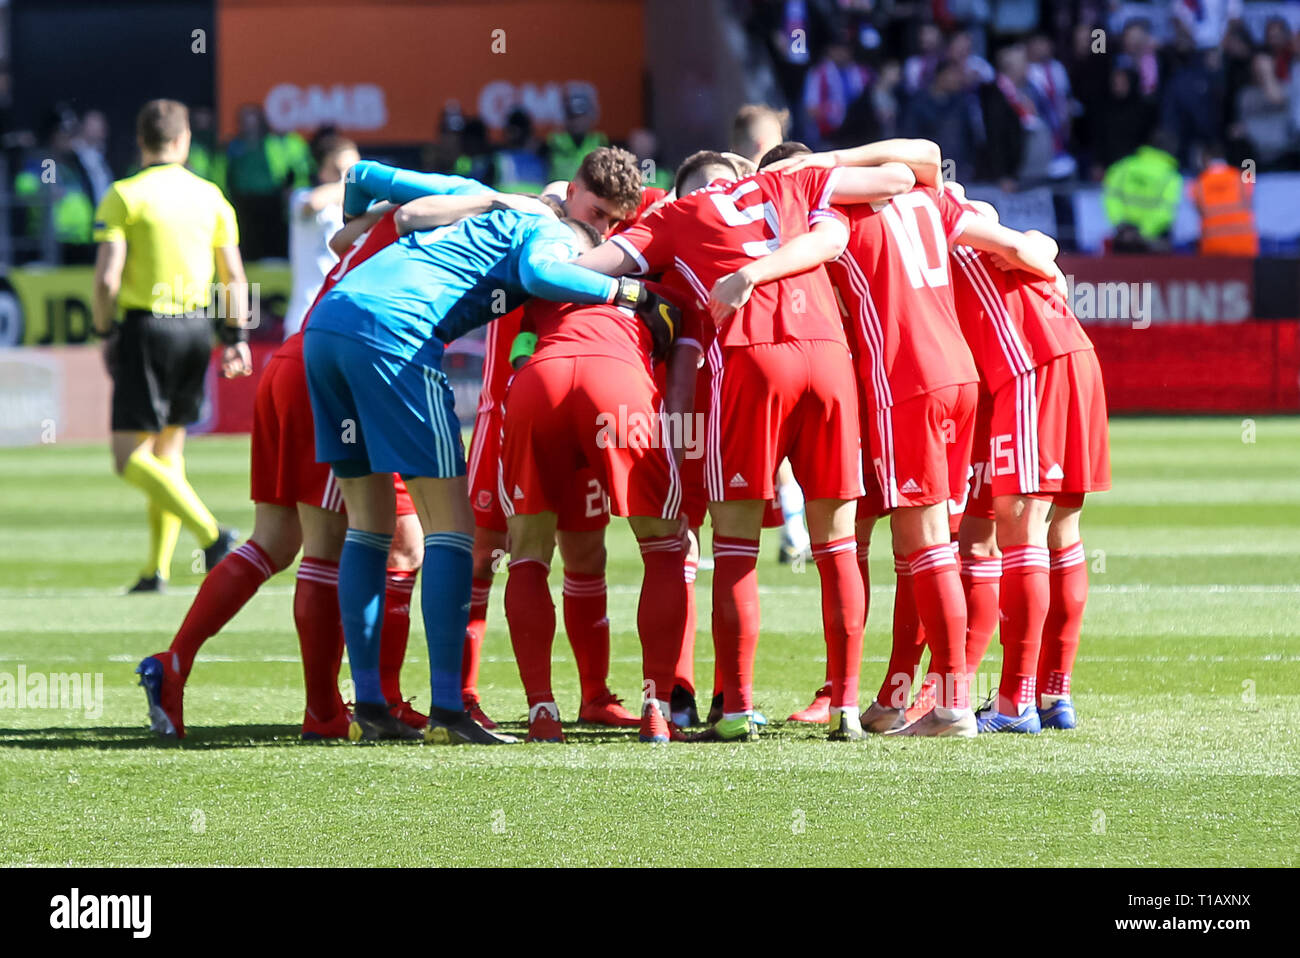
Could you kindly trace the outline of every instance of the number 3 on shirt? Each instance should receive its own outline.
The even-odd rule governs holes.
[[[948,267],[949,257],[945,231],[938,210],[923,192],[911,192],[895,196],[881,212],[897,242],[910,284],[915,290],[924,286],[941,289],[949,284]],[[931,241],[927,243],[922,234],[922,219],[929,227],[924,231],[930,234]],[[937,265],[932,265],[932,260],[937,260]]]
[[[709,194],[711,199],[728,226],[743,227],[761,221],[765,223],[764,239],[744,242],[741,249],[750,258],[758,258],[776,251],[780,245],[780,226],[775,206],[769,201],[739,209],[736,204],[738,200],[760,188],[756,182],[750,181],[740,185],[730,192]]]

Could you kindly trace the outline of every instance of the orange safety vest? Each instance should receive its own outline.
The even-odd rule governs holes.
[[[1238,256],[1258,256],[1259,241],[1255,226],[1251,200],[1254,185],[1243,182],[1241,171],[1223,163],[1214,163],[1203,172],[1192,185],[1192,198],[1200,214],[1202,234],[1199,251],[1205,255]]]

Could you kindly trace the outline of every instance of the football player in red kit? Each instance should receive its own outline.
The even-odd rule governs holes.
[[[828,265],[858,342],[858,370],[863,392],[863,443],[874,474],[873,496],[859,503],[857,541],[866,546],[876,517],[890,514],[898,582],[894,646],[884,686],[862,718],[866,730],[909,735],[971,737],[977,722],[969,703],[965,662],[966,612],[961,580],[949,535],[948,502],[965,489],[973,433],[978,375],[953,308],[948,261],[948,246],[958,234],[1019,264],[1047,272],[1052,265],[1048,251],[993,223],[976,223],[941,189],[919,186],[884,203],[844,209],[851,235],[845,253]],[[938,170],[938,147],[928,142],[921,157],[911,157],[916,141],[885,141],[850,150],[797,155],[771,167],[795,171],[925,158]],[[909,724],[903,720],[912,678],[920,659],[916,625],[904,611],[913,607],[932,653],[931,670],[937,679],[936,707]]]
[[[1036,732],[1043,728],[1073,728],[1076,720],[1069,685],[1087,593],[1087,572],[1078,524],[1085,494],[1110,488],[1107,416],[1102,379],[1093,346],[1067,303],[1065,282],[1058,268],[1047,279],[960,244],[954,250],[957,301],[991,395],[987,481],[996,523],[996,546],[1001,552],[1000,634],[1005,655],[996,705],[979,715],[980,731]],[[964,207],[982,222],[993,221],[969,201]],[[970,649],[967,660],[973,669],[984,649]]]
[[[517,366],[525,360],[532,347],[518,342],[524,310],[520,308],[487,326],[482,389],[467,461],[469,490],[475,522],[474,563],[470,613],[462,666],[462,696],[467,710],[488,729],[497,727],[482,711],[477,690],[478,667],[493,576],[507,550],[507,523],[497,493],[500,454],[501,414],[506,388]],[[607,687],[610,652],[605,567],[604,531],[609,517],[606,493],[589,471],[572,484],[559,509],[557,543],[564,566],[563,611],[565,630],[573,649],[581,686],[580,720],[596,725],[635,726],[640,722]],[[635,157],[623,150],[605,147],[587,154],[572,182],[563,185],[563,214],[590,225],[603,237],[663,195],[661,191],[643,191]]]
[[[261,377],[255,399],[251,457],[250,494],[255,504],[255,528],[248,541],[209,572],[169,648],[144,660],[138,670],[148,695],[151,727],[162,736],[184,737],[183,697],[185,684],[200,648],[242,608],[268,578],[291,564],[300,547],[304,554],[295,579],[294,615],[302,653],[307,704],[301,733],[306,740],[348,736],[351,720],[337,688],[343,649],[337,590],[337,564],[346,526],[341,495],[328,464],[316,463],[313,426],[302,357],[302,331],[289,338],[272,356]],[[400,695],[400,672],[409,633],[409,600],[422,553],[421,534],[413,505],[401,479],[394,476],[399,530],[390,554],[381,647],[381,685],[394,717],[414,730],[426,721]],[[485,209],[502,198],[492,193],[484,197],[417,200],[401,208],[379,208],[352,221],[330,241],[340,259],[324,280],[318,299],[349,271],[410,230],[430,228]]]
[[[684,537],[679,515],[682,494],[671,424],[690,412],[699,347],[698,334],[687,334],[671,348],[666,402],[655,385],[650,362],[652,335],[632,311],[614,305],[580,306],[533,301],[527,305],[525,323],[538,337],[535,353],[512,380],[506,395],[502,441],[500,497],[509,525],[511,552],[505,603],[510,632],[529,705],[529,742],[563,742],[559,710],[551,686],[551,653],[556,621],[547,581],[558,516],[577,469],[590,469],[608,494],[612,513],[627,517],[640,545],[644,568],[638,615],[646,693],[641,707],[640,738],[643,742],[667,743],[671,737],[669,696],[681,647],[686,607],[686,584],[683,572]],[[662,296],[667,288],[655,286],[652,291]],[[698,327],[698,315],[687,325]]]
[[[858,738],[857,683],[865,599],[854,557],[853,510],[861,489],[854,373],[828,279],[820,264],[840,252],[845,232],[812,234],[811,224],[833,217],[830,202],[876,202],[912,188],[915,173],[899,163],[870,170],[813,169],[787,175],[763,171],[735,182],[727,159],[707,151],[688,158],[676,176],[677,199],[578,261],[610,274],[658,272],[675,265],[702,302],[711,299],[730,309],[708,354],[713,378],[706,465],[714,539],[714,642],[723,673],[724,715],[704,736],[724,740],[753,739],[753,664],[759,625],[756,568],[759,531],[778,462],[787,454],[808,499],[807,514],[823,590],[823,621],[832,676],[832,739]]]

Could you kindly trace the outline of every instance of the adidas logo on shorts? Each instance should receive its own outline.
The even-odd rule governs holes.
[[[1054,463],[1048,470],[1045,475],[1045,479],[1050,480],[1057,480],[1062,479],[1064,475],[1062,467],[1058,463]]]
[[[737,473],[731,479],[728,484],[730,488],[740,488],[747,487],[748,484],[741,474]]]
[[[513,499],[520,499],[525,498],[521,488],[516,484],[513,494]]]
[[[916,494],[922,491],[920,487],[915,481],[914,479],[909,478],[900,489],[900,492],[904,494]]]

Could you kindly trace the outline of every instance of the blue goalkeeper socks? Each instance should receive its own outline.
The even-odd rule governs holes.
[[[391,535],[348,529],[338,567],[338,592],[341,617],[357,703],[387,704],[381,690],[379,666],[387,561],[392,541]]]
[[[467,625],[472,583],[472,536],[452,531],[427,534],[424,541],[425,550],[421,576],[421,598],[431,672],[432,704],[437,707],[458,712],[463,710],[461,674],[463,647]]]

